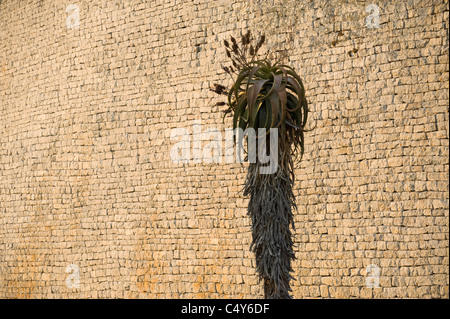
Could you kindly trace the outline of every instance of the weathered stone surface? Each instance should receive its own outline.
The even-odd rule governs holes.
[[[230,163],[172,163],[170,129],[185,128],[192,134],[194,120],[201,120],[202,128],[215,127],[222,131],[231,124],[228,117],[223,124],[221,109],[212,106],[219,100],[208,88],[215,82],[231,83],[219,66],[228,63],[221,41],[248,28],[255,33],[266,32],[268,46],[289,51],[289,62],[303,78],[311,111],[304,158],[296,170],[297,211],[294,239],[297,244],[293,288],[294,298],[448,298],[449,276],[449,130],[448,1],[385,1],[379,4],[379,27],[368,28],[365,2],[346,1],[305,1],[283,0],[263,1],[158,0],[145,2],[77,1],[80,19],[78,27],[68,29],[67,22],[73,11],[66,12],[69,2],[0,0],[0,298],[262,298],[262,287],[255,272],[254,256],[248,251],[251,240],[250,223],[246,214],[247,201],[240,192],[245,178],[245,165]],[[74,280],[78,270],[79,286]]]

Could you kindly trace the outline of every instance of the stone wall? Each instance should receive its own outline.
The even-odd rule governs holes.
[[[221,42],[248,29],[255,34],[266,33],[268,48],[289,50],[288,61],[304,79],[311,112],[305,155],[296,172],[296,256],[293,289],[294,298],[448,298],[449,272],[449,75],[448,40],[449,12],[447,0],[413,1],[373,1],[215,0],[99,1],[1,0],[0,5],[0,298],[262,298],[262,288],[256,276],[254,258],[249,249],[251,234],[246,209],[247,200],[241,193],[247,166],[233,163],[174,163],[170,158],[172,128],[187,128],[191,133],[194,120],[201,121],[202,129],[217,128],[222,131],[231,125],[231,118],[222,121],[222,107],[213,106],[219,99],[207,89],[215,82],[231,83],[219,66],[228,62]]]

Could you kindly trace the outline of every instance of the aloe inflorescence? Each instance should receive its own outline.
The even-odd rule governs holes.
[[[223,42],[227,56],[231,61],[231,65],[222,67],[224,71],[232,77],[233,82],[230,87],[215,83],[212,91],[227,98],[226,102],[217,102],[218,106],[228,105],[224,111],[225,115],[231,114],[233,118],[233,129],[264,128],[268,132],[277,128],[278,146],[278,168],[274,174],[260,174],[260,167],[264,166],[257,157],[255,163],[249,163],[244,189],[244,195],[249,196],[248,213],[252,223],[252,239],[251,250],[255,253],[257,273],[264,282],[264,298],[291,298],[291,289],[290,285],[292,268],[291,262],[295,257],[291,229],[295,229],[293,211],[296,207],[293,189],[295,179],[294,170],[294,161],[302,158],[304,151],[304,137],[305,127],[308,117],[308,107],[303,82],[293,68],[278,61],[272,63],[267,57],[259,58],[259,52],[265,41],[264,34],[256,42],[249,31],[242,35],[239,42],[233,37]],[[257,135],[257,143],[266,138],[266,148],[270,150],[270,141],[267,135]]]

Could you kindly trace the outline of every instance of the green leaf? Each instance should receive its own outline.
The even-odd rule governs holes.
[[[239,120],[239,128],[242,128],[240,129],[245,130],[246,127],[248,123],[245,119],[241,116]]]
[[[242,117],[247,123],[249,120],[249,110],[250,109],[246,108],[244,113],[243,113]]]
[[[296,106],[292,109],[289,109],[290,112],[292,112],[296,110],[301,107],[301,105],[300,101],[303,95],[302,94],[302,90],[298,83],[293,78],[289,76],[287,79],[287,83],[294,87],[295,90],[293,91],[297,94],[298,98],[298,102]]]
[[[274,81],[273,79],[273,84],[271,88],[267,94],[262,98],[265,99],[270,96],[273,92],[277,92],[281,84],[282,80],[282,75],[278,74],[278,75],[272,73],[273,75]]]
[[[264,127],[267,131],[268,132],[272,123],[272,112],[270,104],[270,100],[266,100],[264,101],[264,105],[261,109],[260,114],[260,127]]]
[[[232,89],[235,95],[235,99],[238,100],[239,92],[240,87],[243,81],[248,74],[249,72],[247,69],[240,72],[237,79],[236,80],[235,84],[233,85]]]
[[[302,120],[302,108],[299,108],[294,111],[289,110],[291,109],[294,109],[298,102],[297,98],[293,95],[289,93],[287,96],[288,104],[289,106],[287,107],[289,112],[292,116],[292,118],[295,124],[299,126],[301,126]],[[291,107],[291,108],[289,107],[290,105]]]
[[[257,112],[258,112],[258,108],[255,108],[256,101],[259,94],[263,85],[269,80],[265,79],[264,80],[260,80],[258,81],[248,89],[247,94],[248,105],[250,116],[250,122],[252,123],[255,121]]]
[[[279,88],[278,93],[277,91],[280,100],[281,114],[281,122],[284,122],[286,117],[287,109],[287,95],[285,86],[284,85]]]
[[[245,110],[246,102],[246,98],[245,94],[243,94],[238,101],[236,106],[235,111],[233,118],[233,129],[235,129],[237,128],[238,120],[244,112]]]
[[[277,125],[275,125],[276,122],[279,117],[279,114],[280,102],[278,94],[276,92],[272,94],[271,94],[269,98],[270,99],[270,103],[272,110],[272,120],[271,127],[275,128],[279,127],[281,123],[281,118],[279,121]]]
[[[248,76],[248,79],[246,87],[246,91],[248,91],[250,82],[253,80],[253,77],[256,72],[262,67],[258,65],[254,67],[250,72]]]

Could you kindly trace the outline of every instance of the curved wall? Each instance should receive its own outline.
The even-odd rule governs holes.
[[[253,253],[249,252],[251,237],[245,199],[240,192],[245,178],[245,167],[232,163],[174,163],[169,154],[175,142],[170,138],[172,129],[185,128],[192,133],[194,121],[201,121],[202,130],[215,127],[222,133],[230,124],[230,117],[223,123],[215,94],[207,90],[215,82],[230,83],[219,65],[228,63],[221,41],[249,28],[254,34],[265,31],[269,47],[289,49],[289,64],[297,69],[306,86],[313,130],[306,134],[306,153],[297,170],[296,256],[293,292],[294,298],[448,298],[449,214],[449,116],[448,1],[383,1],[378,3],[347,1],[229,1],[223,0],[161,1],[24,1],[0,0],[0,298],[261,298],[263,292],[255,273]]]

